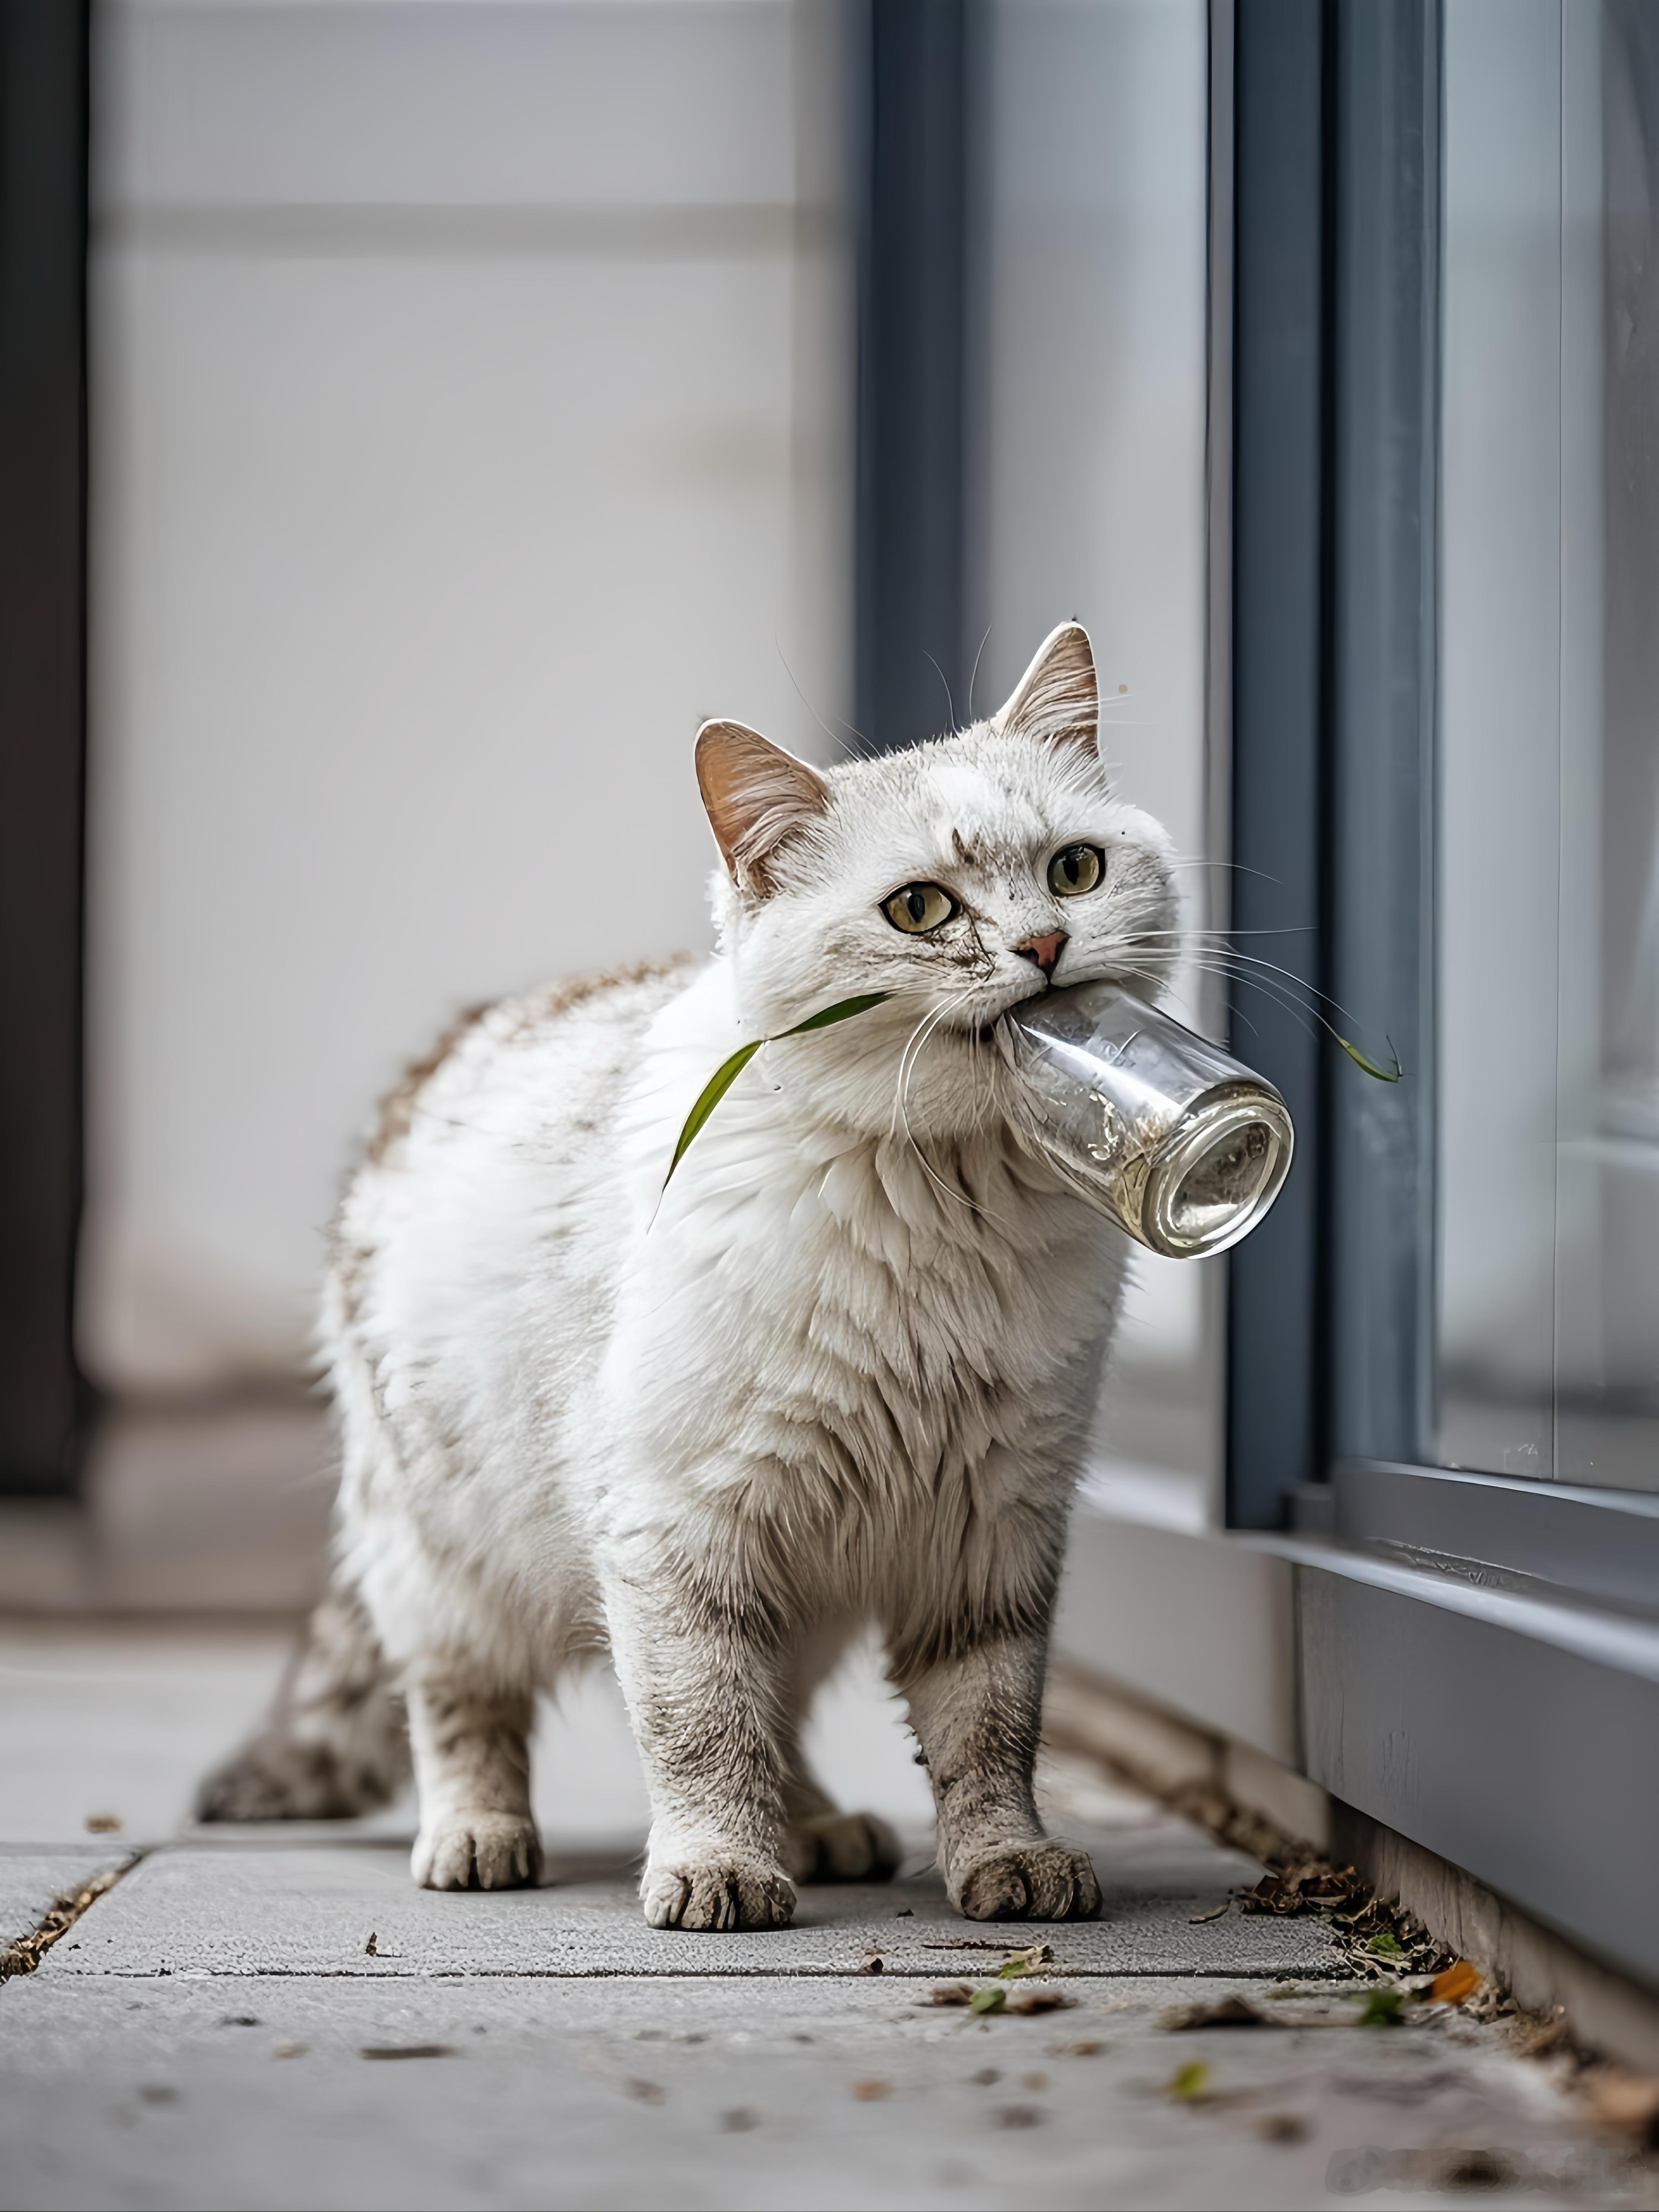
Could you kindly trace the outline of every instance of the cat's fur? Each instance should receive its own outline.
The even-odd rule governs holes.
[[[1087,1856],[1042,1834],[1031,1796],[1047,1642],[1074,1478],[1122,1285],[1126,1244],[1027,1148],[1017,1088],[988,1030],[1008,1006],[1049,986],[1116,974],[1156,988],[1175,939],[1168,840],[1154,823],[1113,797],[1098,754],[1095,672],[1084,631],[1056,630],[999,717],[911,750],[816,772],[734,724],[704,726],[697,767],[721,854],[714,958],[592,978],[477,1012],[399,1088],[343,1202],[328,1278],[324,1328],[344,1443],[337,1583],[268,1730],[204,1790],[208,1818],[351,1813],[386,1796],[403,1773],[401,1695],[421,1796],[416,1880],[443,1888],[535,1878],[526,1745],[535,1692],[608,1648],[626,1696],[654,1808],[642,1901],[656,1925],[763,1928],[788,1919],[799,1877],[890,1871],[896,1851],[879,1821],[834,1809],[803,1765],[799,1730],[811,1692],[851,1637],[874,1625],[931,1777],[948,1893],[969,1917],[1067,1917],[1098,1909]],[[738,1080],[663,1189],[678,1129],[708,1075],[738,1045],[857,994],[892,996],[844,1024],[768,1047]],[[933,938],[902,934],[881,902],[912,880],[943,883],[963,909]],[[1046,884],[1049,855],[1076,840],[1105,848],[1106,879],[1089,896],[1062,902]],[[616,896],[651,864],[617,814]]]

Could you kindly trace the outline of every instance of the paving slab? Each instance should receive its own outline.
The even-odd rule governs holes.
[[[882,2208],[1329,2206],[1378,2188],[1401,2206],[1462,2203],[1501,2153],[1531,2205],[1651,2203],[1628,2150],[1595,2136],[1547,2073],[1508,2054],[1495,2032],[1453,2018],[1392,2031],[1361,2030],[1346,1987],[1283,2006],[1285,2029],[1169,2032],[1167,2006],[1216,1995],[1214,1981],[1102,1978],[1076,1984],[1070,2010],[1035,2019],[975,2019],[922,2002],[917,1985],[868,1979],[754,1984],[727,1978],[419,1981],[248,1978],[140,1984],[38,1976],[0,1998],[0,2208],[112,2207],[477,2208]],[[1199,2096],[1170,2094],[1192,2068],[1206,2069]]]
[[[647,1928],[639,1910],[632,1869],[554,1859],[554,1885],[533,1891],[434,1893],[413,1886],[405,1852],[372,1843],[300,1850],[196,1846],[158,1850],[137,1867],[52,1960],[56,1972],[81,1975],[319,1974],[375,1979],[454,1975],[858,1975],[874,1950],[889,1974],[951,1978],[1014,1947],[1047,1940],[1066,1974],[1311,1975],[1341,1970],[1334,1940],[1317,1918],[1246,1916],[1229,1899],[1230,1887],[1256,1879],[1255,1863],[1218,1847],[1183,1823],[1162,1822],[1157,1831],[1088,1836],[1106,1899],[1100,1921],[1062,1925],[966,1923],[953,1911],[932,1870],[889,1885],[830,1885],[803,1890],[793,1926],[764,1933],[699,1934]],[[1161,1833],[1172,1857],[1161,1863],[1154,1848]]]

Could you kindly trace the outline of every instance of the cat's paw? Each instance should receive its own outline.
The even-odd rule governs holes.
[[[412,1853],[411,1871],[420,1887],[443,1890],[476,1888],[489,1890],[535,1885],[539,1879],[541,1861],[539,1842],[533,1820],[527,1816],[488,1811],[449,1815],[421,1830]]]
[[[641,1888],[646,1919],[653,1927],[702,1930],[764,1929],[786,1926],[792,1918],[796,1900],[795,1887],[781,1868],[745,1854],[732,1852],[702,1859],[647,1866]]]
[[[789,1831],[785,1854],[791,1875],[800,1882],[886,1881],[897,1872],[903,1854],[896,1837],[885,1822],[871,1814],[830,1812],[800,1820]]]
[[[984,1854],[955,1874],[951,1887],[952,1899],[965,1917],[975,1920],[1023,1920],[1048,1921],[1096,1917],[1101,1911],[1101,1893],[1091,1861],[1085,1851],[1060,1841],[1040,1840],[1006,1845]]]

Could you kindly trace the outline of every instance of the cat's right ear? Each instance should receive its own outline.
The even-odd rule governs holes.
[[[764,896],[774,886],[769,865],[781,845],[825,811],[830,797],[828,785],[814,769],[739,722],[717,719],[702,723],[696,739],[696,767],[702,799],[720,853],[732,880],[741,890]]]

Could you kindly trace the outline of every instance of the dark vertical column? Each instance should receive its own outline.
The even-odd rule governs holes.
[[[1331,1056],[1328,1146],[1331,1234],[1330,1448],[1334,1454],[1410,1461],[1432,1457],[1435,1239],[1432,921],[1438,340],[1439,8],[1437,0],[1341,0],[1334,13],[1335,60],[1331,784],[1329,989],[1351,1015],[1358,1042],[1381,1060],[1390,1040],[1406,1072],[1401,1083],[1379,1085],[1338,1054]]]
[[[0,7],[0,1489],[47,1491],[70,1482],[78,1389],[70,1337],[74,1253],[80,1200],[81,881],[83,696],[84,406],[88,17],[78,0],[6,0]]]
[[[957,718],[965,717],[968,670],[964,648],[965,239],[968,0],[869,0],[865,70],[864,176],[860,247],[856,637],[858,726],[874,744],[890,748],[944,728],[951,720],[947,684]]]
[[[1322,0],[1245,0],[1235,17],[1232,824],[1231,922],[1240,952],[1280,966],[1315,989],[1322,982],[1325,633],[1327,398],[1325,162],[1327,58]],[[1322,1054],[1316,1026],[1281,1003],[1277,990],[1239,983],[1230,993],[1233,1048],[1274,1081],[1288,1101],[1298,1136],[1294,1169],[1271,1216],[1231,1256],[1228,1308],[1228,1511],[1232,1526],[1274,1527],[1285,1520],[1286,1492],[1313,1479],[1322,1465]]]

